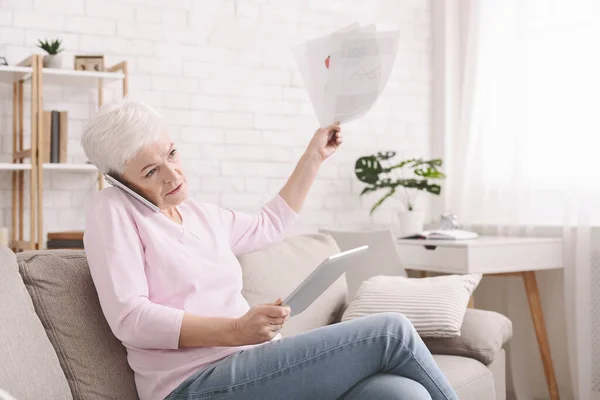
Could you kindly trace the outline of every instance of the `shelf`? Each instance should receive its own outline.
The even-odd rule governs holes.
[[[121,81],[124,79],[125,75],[120,72],[104,72],[80,71],[69,69],[58,69],[44,68],[42,75],[42,83],[50,85],[75,86],[84,86],[97,87],[100,80],[106,83]]]
[[[58,163],[43,163],[43,169],[52,171],[53,170],[63,171],[82,172],[97,172],[97,168],[91,164],[80,164]],[[0,171],[30,170],[32,169],[31,164],[7,163],[0,163]]]
[[[106,72],[78,71],[70,69],[59,69],[43,68],[42,79],[43,84],[51,85],[72,86],[87,86],[96,88],[101,80],[106,83],[122,81],[126,75],[120,72]],[[31,79],[32,67],[6,66],[0,66],[0,83],[13,83],[22,79],[27,80]]]
[[[0,83],[11,84],[20,80],[25,79],[31,75],[32,69],[31,67],[11,66],[0,66]]]
[[[43,169],[46,170],[71,171],[74,172],[97,172],[97,168],[92,164],[80,164],[58,163],[43,163]]]
[[[31,164],[27,164],[23,163],[24,164],[14,163],[0,163],[0,171],[6,171],[27,170],[31,170]]]

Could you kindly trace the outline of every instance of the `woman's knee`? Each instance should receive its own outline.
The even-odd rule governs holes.
[[[387,312],[373,315],[374,318],[380,326],[384,327],[394,332],[398,332],[399,331],[409,333],[414,333],[415,331],[414,327],[412,323],[407,317],[402,314],[394,312]]]
[[[389,379],[389,388],[386,390],[395,390],[395,393],[397,393],[399,399],[408,400],[432,400],[432,397],[423,385],[416,381],[405,377],[399,376],[394,376]]]
[[[419,336],[413,325],[409,319],[400,313],[387,312],[374,314],[347,322],[355,326],[353,328],[347,327],[352,330],[356,329],[360,335],[364,335],[369,337],[378,336],[380,337],[385,336],[398,339],[407,344],[414,342]]]
[[[347,392],[343,398],[344,400],[365,399],[390,399],[413,400],[432,400],[429,392],[419,383],[411,379],[401,376],[389,374],[376,374],[360,382]]]

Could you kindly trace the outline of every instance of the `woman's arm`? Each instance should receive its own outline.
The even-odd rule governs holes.
[[[285,201],[296,213],[300,212],[309,191],[313,183],[322,164],[330,155],[334,153],[342,142],[341,132],[339,123],[336,123],[326,128],[318,129],[315,133],[307,148],[287,182],[281,190],[279,194]]]
[[[245,315],[239,318],[200,317],[186,313],[183,318],[180,335],[179,346],[183,348],[188,347],[208,347],[237,346],[263,343],[272,339],[277,335],[290,315],[290,308],[282,305],[282,300],[278,299],[275,303],[255,306],[250,309]]]
[[[180,333],[179,342],[179,348],[200,347],[226,347],[239,345],[235,327],[235,318],[205,317],[201,317],[186,312],[183,317]]]
[[[285,232],[293,223],[302,206],[322,164],[342,144],[339,122],[326,128],[317,129],[305,152],[299,161],[292,174],[277,196],[266,205],[258,216],[250,215],[229,210],[221,210],[222,223],[229,228],[230,243],[233,253],[237,255],[253,252],[277,242],[283,238]]]
[[[127,346],[150,349],[178,349],[180,328],[185,311],[153,303],[149,300],[143,249],[131,212],[119,198],[108,192],[102,195],[90,209],[87,215],[84,242],[89,267],[104,315],[114,335]]]

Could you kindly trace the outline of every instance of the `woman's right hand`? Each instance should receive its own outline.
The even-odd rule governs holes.
[[[258,305],[253,307],[244,315],[234,321],[234,328],[236,335],[239,339],[241,345],[252,344],[260,344],[271,340],[279,333],[282,328],[284,323],[288,320],[291,312],[290,308],[282,305],[282,300],[278,299],[277,301],[271,304]]]

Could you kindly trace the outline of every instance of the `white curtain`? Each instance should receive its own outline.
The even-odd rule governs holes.
[[[560,374],[560,354],[564,354],[568,361],[567,377],[558,376],[562,397],[584,400],[600,398],[593,388],[591,321],[593,317],[590,304],[591,258],[594,247],[592,241],[593,228],[600,225],[600,62],[600,0],[467,0],[454,3],[461,9],[458,84],[456,122],[447,136],[450,144],[445,154],[450,162],[449,196],[445,207],[455,210],[464,224],[502,235],[528,235],[557,231],[565,240],[565,270],[545,281],[538,273],[541,287],[547,324],[566,330],[566,340],[550,330],[556,368]],[[523,366],[513,362],[512,380],[519,398],[528,399],[541,394],[545,397],[545,380],[536,381]],[[513,361],[525,359],[515,351],[527,350],[527,357],[539,358],[537,347],[527,348],[516,340],[511,348]],[[526,304],[514,304],[522,299],[511,296],[514,290],[506,289],[506,310],[526,309]],[[557,313],[548,304],[562,304]],[[564,303],[556,301],[557,292],[563,296]]]

